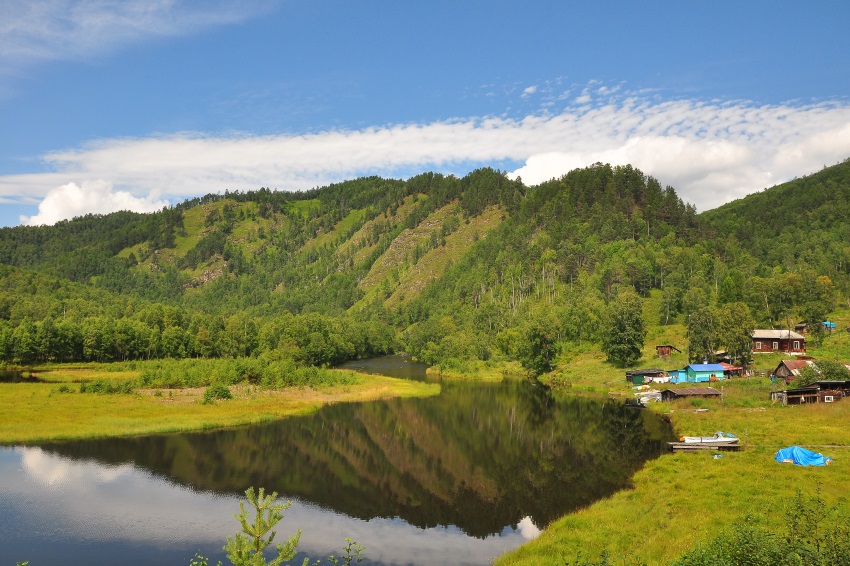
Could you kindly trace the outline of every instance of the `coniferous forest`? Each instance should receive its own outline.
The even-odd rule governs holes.
[[[518,359],[535,374],[549,370],[558,352],[588,344],[606,346],[606,331],[639,299],[660,295],[660,324],[684,323],[694,327],[690,356],[699,360],[722,347],[745,358],[749,345],[740,338],[753,328],[791,328],[799,321],[820,323],[850,290],[850,160],[700,214],[670,187],[632,167],[596,164],[531,188],[494,169],[478,169],[461,178],[426,172],[406,181],[368,177],[301,192],[260,190],[206,195],[148,215],[128,212],[85,216],[51,226],[0,228],[0,359],[11,364],[175,358],[261,358],[307,366],[328,366],[352,359],[403,350],[428,363],[461,370],[471,363]],[[608,358],[625,365],[634,360],[612,348]]]

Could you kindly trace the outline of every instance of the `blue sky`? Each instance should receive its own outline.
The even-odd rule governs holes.
[[[0,17],[0,225],[52,223],[76,215],[126,209],[148,211],[205,193],[268,187],[295,191],[364,175],[403,177],[430,170],[461,175],[478,166],[494,166],[533,184],[598,161],[637,166],[703,210],[850,158],[850,33],[850,2],[697,2],[310,1],[143,1],[3,0]]]

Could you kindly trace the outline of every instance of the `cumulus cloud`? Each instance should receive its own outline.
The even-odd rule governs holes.
[[[117,211],[126,210],[137,212],[154,212],[168,205],[168,201],[156,200],[151,196],[138,198],[125,191],[113,191],[112,183],[102,180],[84,181],[80,186],[73,182],[51,189],[39,205],[39,213],[33,216],[20,218],[21,224],[32,225],[54,224],[58,221],[84,215],[89,213],[106,214]]]
[[[38,214],[27,222],[50,222],[70,214],[108,211],[96,203],[139,210],[163,206],[159,198],[178,199],[229,190],[252,190],[263,186],[285,190],[302,190],[363,175],[406,176],[429,170],[450,172],[504,162],[522,164],[510,174],[521,177],[526,184],[535,184],[597,162],[633,165],[675,188],[683,199],[703,211],[761,189],[812,172],[850,157],[850,104],[839,102],[799,105],[758,105],[748,102],[658,101],[650,95],[629,97],[606,94],[597,87],[586,89],[559,112],[537,113],[520,118],[488,117],[393,125],[352,130],[334,130],[300,135],[224,136],[184,134],[138,139],[110,139],[42,156],[49,173],[0,176],[0,198],[46,197]],[[97,189],[87,179],[103,179]]]

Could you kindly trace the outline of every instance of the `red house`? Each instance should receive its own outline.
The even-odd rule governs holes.
[[[804,355],[806,352],[805,337],[797,332],[786,330],[755,330],[752,335],[752,349],[753,353],[772,353],[779,352],[791,354],[799,354]]]

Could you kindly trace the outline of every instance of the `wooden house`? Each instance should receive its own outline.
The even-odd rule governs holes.
[[[781,352],[791,354],[800,354],[804,355],[806,351],[805,337],[797,332],[786,330],[765,330],[762,329],[753,331],[752,338],[752,349],[753,353],[770,353]]]
[[[806,367],[811,367],[817,371],[817,367],[812,358],[804,358],[802,359],[782,360],[772,374],[776,379],[782,379],[787,383],[788,383],[800,376],[801,371]]]
[[[721,396],[721,392],[711,387],[702,387],[700,388],[689,388],[667,389],[661,392],[662,401],[670,401],[685,398],[716,398]]]
[[[850,381],[818,381],[805,386],[778,392],[771,393],[771,400],[781,402],[786,405],[797,405],[815,403],[829,403],[839,401],[850,395]]]

